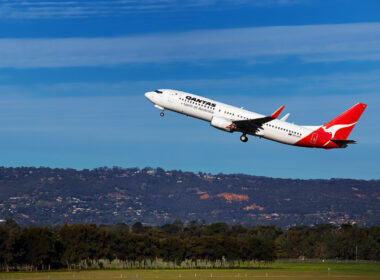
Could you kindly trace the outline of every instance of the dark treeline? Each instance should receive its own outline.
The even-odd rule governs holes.
[[[239,225],[231,226],[224,223],[216,223],[208,225],[191,222],[185,225],[179,221],[159,227],[147,227],[138,222],[130,227],[124,224],[118,224],[114,226],[100,226],[84,224],[64,225],[56,228],[40,227],[20,227],[12,220],[8,220],[0,226],[0,266],[2,271],[19,270],[46,270],[62,268],[77,269],[102,268],[106,264],[117,263],[119,268],[176,268],[252,267],[255,263],[268,262],[281,258],[304,258],[362,260],[380,260],[380,227],[361,228],[350,225],[335,226],[331,225],[321,225],[310,227],[294,227],[285,231],[275,226],[264,226],[244,227]]]

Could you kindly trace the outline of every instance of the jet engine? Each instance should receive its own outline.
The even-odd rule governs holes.
[[[235,126],[234,125],[232,121],[221,117],[213,117],[210,123],[210,125],[218,129],[229,132],[233,132]]]

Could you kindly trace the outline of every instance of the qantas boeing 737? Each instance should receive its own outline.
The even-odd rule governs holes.
[[[345,148],[349,144],[355,143],[355,141],[347,139],[350,133],[356,124],[367,105],[362,103],[358,103],[334,119],[324,125],[318,126],[302,126],[287,122],[288,114],[280,119],[278,117],[285,106],[281,107],[270,116],[266,116],[240,108],[232,106],[199,96],[181,91],[168,89],[160,89],[154,91],[145,93],[146,98],[150,100],[156,108],[161,110],[160,116],[164,116],[165,109],[210,122],[211,126],[231,133],[236,131],[242,133],[240,139],[243,143],[248,141],[247,134],[264,138],[286,144],[298,146],[329,149],[334,148]]]

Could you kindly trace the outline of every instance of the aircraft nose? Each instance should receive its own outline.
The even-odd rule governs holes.
[[[147,92],[146,91],[145,96],[148,100],[151,100],[152,96],[152,92]]]

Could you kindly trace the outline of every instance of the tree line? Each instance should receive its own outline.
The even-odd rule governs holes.
[[[187,224],[178,221],[158,227],[145,226],[136,222],[132,227],[122,223],[112,226],[99,226],[92,224],[65,224],[54,228],[37,226],[21,227],[13,220],[6,220],[0,227],[0,267],[1,271],[20,270],[80,269],[101,268],[108,264],[117,264],[119,268],[183,268],[248,267],[282,258],[305,258],[359,260],[380,260],[380,227],[376,226],[360,228],[356,226],[347,224],[339,226],[325,225],[293,227],[285,230],[275,226],[263,226],[245,227],[240,225],[230,226],[224,223],[215,223],[208,225],[194,221]]]

